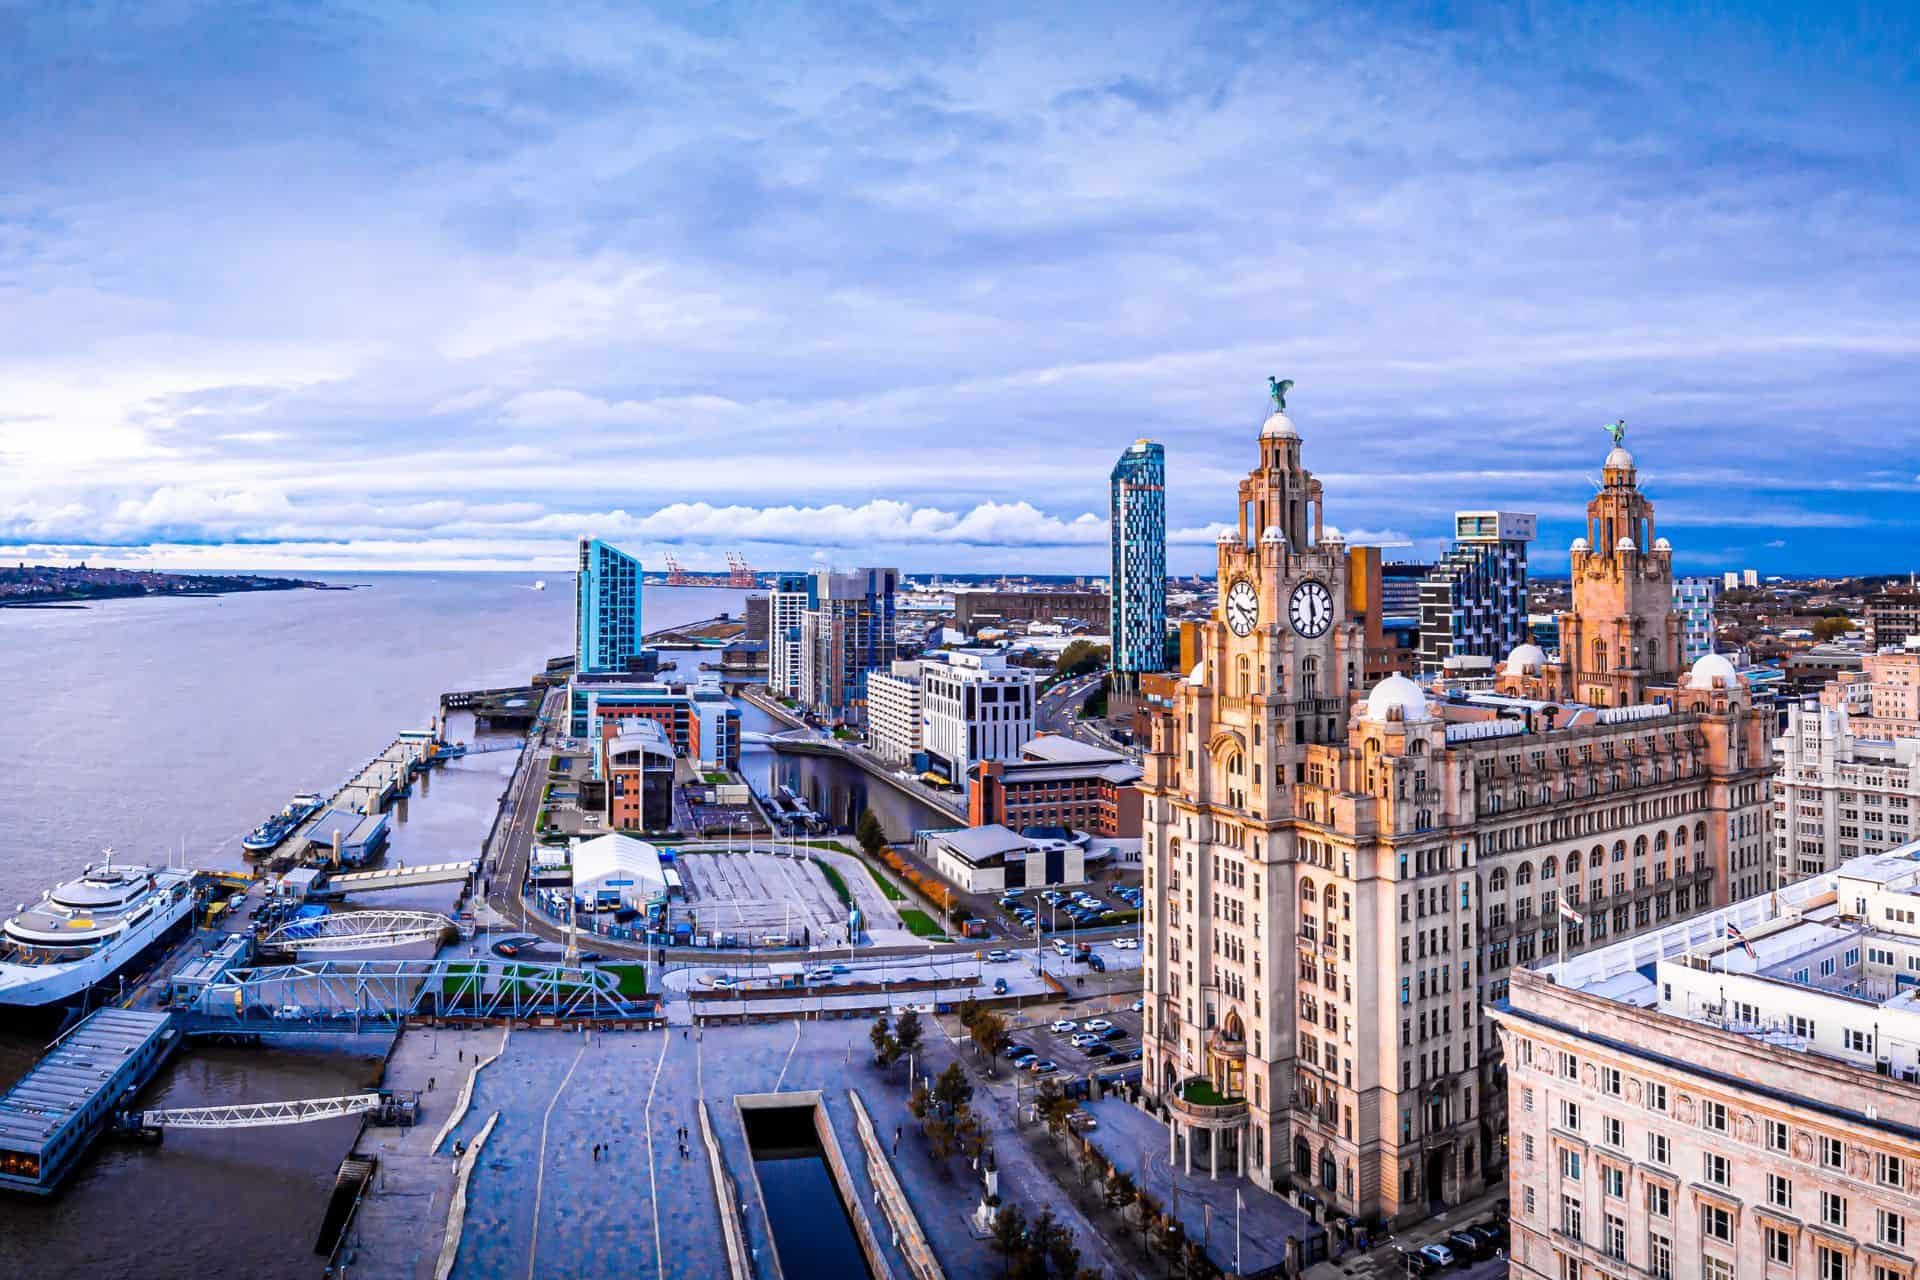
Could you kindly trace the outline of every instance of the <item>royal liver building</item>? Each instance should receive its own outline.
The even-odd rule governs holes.
[[[1195,1170],[1242,1171],[1261,1185],[1310,1193],[1334,1215],[1403,1222],[1478,1193],[1503,1172],[1506,1128],[1495,1037],[1480,1009],[1504,996],[1511,968],[1665,926],[1727,899],[1735,878],[1765,875],[1763,818],[1770,761],[1766,728],[1730,663],[1712,654],[1683,671],[1671,616],[1671,554],[1618,439],[1573,558],[1574,604],[1560,631],[1577,648],[1563,659],[1522,644],[1488,682],[1431,690],[1396,674],[1361,693],[1362,628],[1348,616],[1348,548],[1322,531],[1321,486],[1302,465],[1302,443],[1275,383],[1276,410],[1260,430],[1257,464],[1238,488],[1238,528],[1220,537],[1219,604],[1174,707],[1157,718],[1145,767],[1147,913],[1145,1086],[1169,1119],[1174,1160]]]

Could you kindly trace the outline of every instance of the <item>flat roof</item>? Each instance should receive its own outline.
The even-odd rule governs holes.
[[[97,1010],[37,1062],[31,1071],[0,1099],[0,1145],[15,1150],[38,1152],[106,1086],[123,1063],[167,1028],[172,1018],[167,1013],[108,1008]]]

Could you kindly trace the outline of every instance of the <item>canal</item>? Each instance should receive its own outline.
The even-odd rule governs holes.
[[[843,1280],[872,1275],[826,1159],[816,1125],[816,1105],[743,1108],[741,1114],[784,1280]]]

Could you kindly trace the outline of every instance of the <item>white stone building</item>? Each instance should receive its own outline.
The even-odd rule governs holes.
[[[1773,742],[1778,769],[1773,780],[1772,845],[1776,876],[1781,883],[1826,872],[1855,857],[1902,845],[1920,833],[1915,824],[1915,799],[1920,796],[1920,737],[1876,738],[1855,735],[1847,708],[1808,699],[1789,707],[1787,731]]]
[[[922,711],[921,663],[913,660],[895,660],[887,672],[873,672],[868,677],[868,709],[867,740],[869,748],[883,759],[898,764],[907,764],[922,747]]]
[[[1920,1210],[1920,1045],[1920,844],[1909,844],[1655,932],[1515,975],[1508,1001],[1487,1010],[1500,1029],[1508,1072],[1512,1275],[1540,1280],[1616,1276],[1671,1278],[1816,1277],[1820,1280],[1911,1280]]]
[[[979,761],[1017,759],[1022,746],[1034,736],[1035,678],[1031,670],[1008,667],[1003,656],[992,651],[956,650],[934,655],[921,662],[922,744],[931,765],[956,785],[964,785],[970,768]]]

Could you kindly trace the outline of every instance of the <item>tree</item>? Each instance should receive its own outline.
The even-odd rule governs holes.
[[[1116,1165],[1111,1168],[1107,1178],[1106,1193],[1107,1203],[1123,1213],[1133,1203],[1137,1196],[1134,1180],[1128,1172]]]
[[[994,1227],[993,1249],[1003,1257],[1003,1275],[1007,1274],[1016,1258],[1025,1251],[1027,1244],[1027,1225],[1024,1213],[1016,1205],[1002,1205],[997,1211]]]
[[[1055,669],[1056,675],[1063,678],[1088,673],[1106,665],[1109,655],[1109,648],[1080,638],[1068,644],[1056,660]]]
[[[884,1012],[876,1017],[870,1032],[870,1039],[874,1049],[877,1063],[881,1066],[889,1066],[900,1056],[900,1046],[896,1038],[889,1032],[889,1019]]]
[[[924,1122],[935,1110],[932,1094],[924,1084],[916,1084],[913,1088],[908,1101],[909,1111],[915,1118]]]
[[[921,1123],[929,1144],[929,1153],[936,1163],[943,1178],[951,1175],[946,1163],[960,1150],[960,1136],[958,1127],[953,1118],[940,1112],[937,1108],[929,1111]]]
[[[1158,1198],[1152,1193],[1143,1188],[1136,1191],[1135,1198],[1139,1221],[1142,1231],[1142,1244],[1144,1249],[1149,1246],[1153,1227],[1160,1215],[1162,1206]]]
[[[1831,641],[1847,633],[1851,629],[1852,623],[1845,617],[1824,617],[1815,622],[1812,628],[1815,639],[1819,641]]]
[[[969,1105],[974,1094],[974,1088],[958,1061],[949,1064],[935,1080],[933,1091],[934,1100],[946,1114],[953,1115],[963,1110]]]
[[[963,1107],[956,1116],[955,1125],[960,1153],[969,1160],[977,1160],[985,1151],[987,1143],[986,1133],[979,1120],[968,1107]]]
[[[864,810],[857,822],[855,834],[857,842],[870,857],[878,856],[888,843],[883,827],[876,815],[870,810]]]
[[[895,1057],[916,1053],[921,1045],[924,1031],[919,1013],[910,1008],[900,1015],[895,1027],[893,1039],[896,1048]]]
[[[1199,1280],[1217,1274],[1200,1241],[1188,1239],[1181,1254],[1181,1262],[1184,1273],[1193,1280]]]
[[[1006,1019],[1001,1015],[983,1008],[979,1010],[973,1020],[967,1024],[971,1038],[979,1049],[990,1058],[996,1058],[1006,1047],[1010,1040]]]
[[[1045,1122],[1050,1132],[1057,1135],[1065,1129],[1069,1117],[1077,1107],[1077,1103],[1063,1093],[1055,1082],[1050,1079],[1043,1081],[1036,1098],[1036,1112]]]

